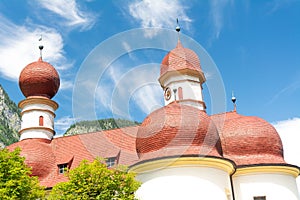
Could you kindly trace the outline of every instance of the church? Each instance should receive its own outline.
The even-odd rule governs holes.
[[[192,50],[184,47],[179,38],[176,47],[165,55],[161,63],[159,80],[164,96],[165,105],[149,114],[139,126],[135,126],[104,131],[54,138],[55,133],[54,126],[55,112],[59,104],[52,99],[59,90],[60,78],[55,68],[40,57],[38,61],[28,64],[22,71],[19,78],[19,85],[25,99],[19,102],[22,119],[20,134],[20,141],[11,145],[7,148],[11,150],[17,147],[21,148],[21,155],[25,157],[26,164],[32,168],[32,176],[38,176],[40,184],[50,189],[59,182],[68,181],[64,174],[66,168],[73,169],[84,159],[91,161],[98,157],[106,158],[107,167],[119,164],[129,166],[129,170],[136,173],[136,177],[142,184],[136,192],[136,198],[142,200],[190,199],[239,200],[300,200],[296,180],[300,172],[300,168],[285,162],[283,155],[283,146],[280,138],[274,127],[266,121],[258,117],[241,115],[235,109],[228,112],[210,115],[206,113],[206,105],[202,95],[202,86],[206,80],[198,55]]]

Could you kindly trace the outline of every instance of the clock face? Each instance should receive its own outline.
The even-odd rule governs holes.
[[[167,100],[168,101],[171,97],[171,90],[168,86],[165,90],[164,94],[165,100]]]

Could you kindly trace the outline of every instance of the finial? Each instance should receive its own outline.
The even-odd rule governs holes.
[[[232,98],[231,99],[234,105],[234,112],[236,112],[236,96],[235,98],[234,94],[232,90]]]
[[[42,51],[44,47],[42,44],[42,34],[39,39],[40,45],[39,44],[40,55],[40,59],[42,59]]]
[[[177,21],[176,31],[179,33],[181,28],[180,28],[178,20],[178,18],[176,19]]]
[[[177,88],[173,89],[174,94],[174,98],[176,102],[176,97],[177,89],[175,89]]]

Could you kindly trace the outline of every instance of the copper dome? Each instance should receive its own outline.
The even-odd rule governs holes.
[[[186,48],[182,46],[180,41],[178,41],[176,48],[170,51],[163,59],[160,70],[160,77],[164,74],[169,71],[179,71],[185,69],[189,69],[198,72],[202,73],[200,62],[199,58],[195,52],[190,49]]]
[[[19,85],[22,92],[25,97],[34,96],[42,96],[46,97],[50,99],[56,94],[59,88],[60,84],[60,79],[58,74],[54,67],[50,64],[46,62],[45,62],[40,58],[38,61],[28,64],[21,72],[19,79]]]
[[[161,157],[189,155],[206,156],[214,156],[221,157],[222,153],[221,146],[218,133],[216,128],[209,116],[203,111],[190,106],[180,104],[174,102],[153,112],[144,120],[138,130],[136,142],[136,146],[137,152],[141,160],[144,160]]]
[[[223,153],[224,157],[226,157],[234,161],[238,165],[266,164],[272,164],[285,163],[283,156],[283,146],[280,137],[277,132],[275,128],[269,123],[261,118],[250,116],[244,116],[240,115],[235,112],[226,113],[223,129],[219,130],[221,138]]]

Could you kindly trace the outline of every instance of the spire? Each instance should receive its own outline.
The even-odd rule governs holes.
[[[42,60],[42,51],[44,47],[42,44],[42,34],[39,39],[40,45],[39,44],[40,56],[40,60]]]
[[[180,29],[181,29],[179,25],[178,18],[176,19],[177,21],[176,31],[178,32],[179,35]]]
[[[180,33],[181,27],[180,29],[178,18],[175,20],[177,21],[177,25],[175,30],[178,32],[178,38],[177,47],[178,47],[182,46],[180,40]]]
[[[234,112],[236,112],[236,97],[234,96],[234,92],[232,90],[232,98],[231,99],[234,105]]]

